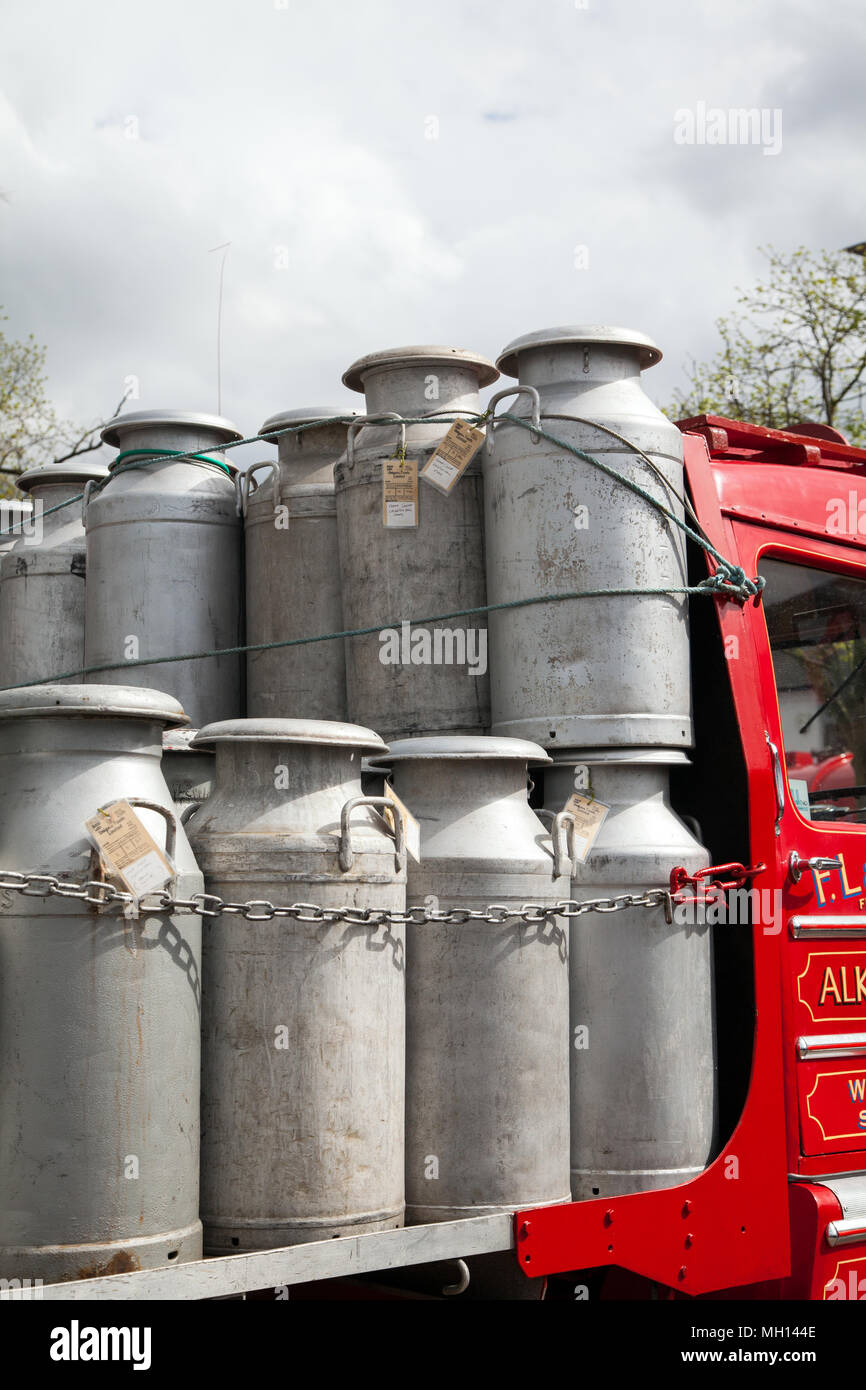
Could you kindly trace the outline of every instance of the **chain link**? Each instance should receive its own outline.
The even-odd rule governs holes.
[[[556,915],[569,919],[592,912],[607,913],[642,907],[651,908],[663,907],[667,920],[671,919],[673,896],[667,889],[652,889],[639,893],[580,901],[565,900],[554,903],[524,903],[519,908],[498,903],[479,909],[457,908],[442,910],[413,905],[404,911],[346,907],[325,908],[311,903],[276,905],[267,900],[227,901],[214,894],[198,893],[187,899],[175,898],[165,891],[152,892],[140,898],[103,880],[91,880],[81,883],[69,882],[50,875],[0,870],[0,889],[32,897],[58,897],[77,900],[96,907],[136,905],[142,914],[189,913],[213,919],[223,915],[238,915],[253,923],[288,918],[302,923],[321,924],[342,921],[365,926],[423,925],[429,923],[462,925],[476,921],[499,926],[516,919],[531,924],[541,923]]]
[[[27,874],[0,870],[0,890],[18,892],[25,896],[40,897],[57,896],[79,900],[94,905],[103,906],[115,902],[125,906],[136,902],[134,895],[103,880],[91,880],[81,883],[72,883],[61,880],[51,875]]]

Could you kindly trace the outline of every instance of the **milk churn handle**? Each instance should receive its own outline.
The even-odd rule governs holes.
[[[541,406],[539,393],[536,388],[528,385],[517,385],[500,391],[493,395],[487,404],[486,414],[488,418],[487,435],[487,450],[490,455],[494,452],[495,415],[495,407],[498,402],[506,397],[519,394],[526,394],[530,397],[532,404],[531,424],[540,430],[540,416]],[[529,435],[535,444],[540,443],[540,435],[531,430]]]
[[[89,479],[85,484],[82,496],[82,505],[81,516],[82,524],[86,524],[86,514],[91,494],[97,486],[98,479]]]
[[[553,877],[558,877],[567,871],[566,866],[572,857],[573,839],[575,820],[572,812],[562,811],[556,813],[540,808],[535,813],[540,820],[545,823],[549,820],[551,824],[551,837],[553,848]]]
[[[202,802],[194,800],[185,804],[181,810],[178,818],[181,826],[185,826],[194,814],[201,808]]]
[[[401,429],[400,440],[400,447],[401,457],[405,455],[406,437],[406,427],[405,422],[397,412],[383,412],[378,416],[360,416],[351,422],[347,431],[346,450],[346,467],[353,470],[355,464],[354,451],[355,436],[358,430],[371,424],[384,424],[387,419],[392,419],[400,424]]]
[[[404,840],[402,818],[397,812],[393,802],[388,797],[362,797],[349,800],[342,808],[341,819],[339,862],[342,871],[347,872],[352,868],[354,857],[351,841],[350,818],[352,811],[359,806],[380,807],[390,807],[393,813],[393,832],[391,826],[384,817],[379,815],[387,833],[393,833],[395,842],[395,851],[398,871],[401,866]]]
[[[465,1260],[459,1259],[453,1261],[457,1268],[458,1276],[458,1282],[446,1285],[441,1289],[444,1296],[454,1296],[462,1293],[469,1287],[470,1281],[470,1270]]]
[[[177,823],[174,813],[159,804],[144,799],[133,797],[125,798],[130,806],[151,810],[160,815],[166,822],[166,834],[165,855],[173,864],[176,841]]]
[[[236,508],[238,516],[246,516],[252,482],[256,473],[260,469],[265,468],[269,469],[269,477],[276,479],[278,475],[278,463],[269,460],[251,465],[244,473],[238,473],[235,478]],[[264,481],[260,483],[256,479],[256,489],[262,486]]]

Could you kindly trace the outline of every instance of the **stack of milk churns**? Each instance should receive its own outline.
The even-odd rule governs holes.
[[[714,1140],[714,1049],[709,930],[666,923],[662,907],[570,920],[553,910],[563,900],[665,888],[672,864],[698,868],[706,853],[669,807],[668,768],[686,761],[692,735],[686,597],[671,593],[523,603],[567,592],[678,588],[686,583],[683,533],[647,500],[545,436],[590,452],[682,517],[681,436],[643,394],[640,374],[662,355],[642,333],[596,326],[547,329],[514,340],[494,363],[466,349],[421,345],[371,353],[348,367],[342,382],[365,397],[363,413],[327,405],[275,413],[259,432],[279,456],[240,475],[225,447],[243,436],[222,417],[160,410],[120,414],[102,434],[119,452],[109,467],[57,465],[27,473],[21,486],[45,505],[84,496],[46,517],[40,543],[13,543],[0,566],[0,868],[76,881],[155,884],[204,911],[126,909],[65,896],[0,898],[0,1276],[64,1279],[375,1231],[678,1184],[706,1166]],[[430,920],[366,923],[365,909],[405,916],[406,904],[427,907]],[[488,400],[485,425],[479,392],[504,374],[519,382]],[[309,904],[299,917],[270,917],[271,904]],[[223,915],[216,898],[259,907]],[[543,810],[529,807],[530,785],[543,787]],[[465,920],[494,903],[499,921]]]

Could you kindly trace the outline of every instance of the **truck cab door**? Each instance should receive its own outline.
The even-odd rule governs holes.
[[[788,547],[776,544],[756,555],[757,566],[767,582],[763,605],[775,690],[767,693],[767,739],[778,789],[776,835],[781,873],[781,901],[774,904],[773,923],[784,933],[781,945],[784,1057],[791,1169],[798,1174],[817,1174],[866,1168],[866,707],[866,571],[826,547]]]

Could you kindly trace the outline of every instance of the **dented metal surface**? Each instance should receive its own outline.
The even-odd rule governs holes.
[[[73,900],[4,895],[0,900],[0,1276],[7,1278],[75,1279],[197,1258],[202,1250],[198,1212],[200,1027],[200,919],[193,914],[125,919]],[[185,719],[181,707],[167,695],[134,688],[58,685],[0,694],[0,856],[8,864],[78,881],[95,859],[83,822],[115,798],[139,797],[171,811],[171,801],[160,767],[162,729]],[[201,890],[202,882],[182,827],[177,826],[174,889],[183,898]],[[141,808],[140,818],[159,846],[165,844],[166,826],[161,814]]]

